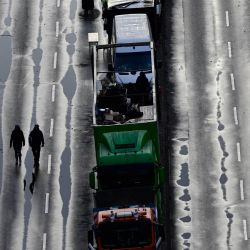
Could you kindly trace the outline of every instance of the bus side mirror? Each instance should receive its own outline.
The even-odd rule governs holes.
[[[156,6],[156,15],[160,16],[161,14],[161,7],[162,7],[160,3],[160,2],[159,0]]]
[[[162,68],[162,61],[157,61],[157,68],[160,69]]]
[[[89,184],[91,189],[96,189],[96,172],[93,171],[89,173]]]
[[[155,249],[159,250],[162,248],[160,248],[162,243],[165,239],[165,237],[164,226],[160,224],[157,224],[158,230],[158,238],[156,243],[156,247]]]
[[[162,185],[165,183],[166,179],[166,171],[165,167],[159,167],[159,173],[158,171],[159,175],[159,184]]]
[[[91,244],[93,246],[94,243],[93,230],[89,230],[88,233],[88,244]]]
[[[160,224],[159,226],[158,224],[159,237],[163,238],[162,239],[163,242],[165,239],[165,233],[164,226]]]
[[[110,63],[108,65],[108,71],[114,71],[113,65]]]

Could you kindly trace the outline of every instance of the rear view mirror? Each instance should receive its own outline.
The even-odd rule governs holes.
[[[162,61],[158,61],[157,64],[157,68],[160,69],[162,68]]]
[[[94,244],[93,241],[94,239],[93,234],[93,230],[89,230],[88,233],[88,244],[89,242],[92,246]]]
[[[158,171],[159,177],[159,184],[162,185],[166,182],[166,171],[165,167],[159,167]]]
[[[157,3],[156,8],[156,13],[159,17],[161,14],[161,4],[159,3]]]
[[[95,250],[94,246],[93,248],[94,242],[94,235],[93,230],[89,230],[88,233],[88,249],[91,250]]]
[[[89,173],[89,184],[91,189],[96,189],[96,172],[93,171]]]
[[[108,65],[108,71],[112,71],[110,72],[114,71],[113,65],[110,63]]]
[[[165,239],[165,234],[163,225],[159,224],[157,225],[158,229],[158,238],[156,244],[156,250],[160,250],[161,249],[161,245],[162,243]]]
[[[162,239],[163,242],[165,239],[165,233],[164,226],[160,224],[159,223],[158,228],[159,235]]]

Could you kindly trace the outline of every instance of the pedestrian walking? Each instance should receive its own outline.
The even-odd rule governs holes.
[[[10,140],[10,148],[11,148],[13,144],[13,146],[15,153],[16,165],[18,165],[18,159],[19,161],[19,165],[21,165],[21,156],[22,156],[21,152],[22,146],[25,146],[25,140],[24,135],[22,130],[21,130],[19,125],[15,125],[15,127],[13,131],[12,132]]]
[[[82,0],[82,7],[84,10],[84,16],[87,17],[89,16],[89,11],[93,12],[94,6],[94,0]]]
[[[41,147],[44,147],[44,139],[42,131],[39,129],[39,125],[37,124],[36,124],[31,132],[30,131],[29,138],[29,144],[32,149],[33,154],[34,158],[34,164],[35,166],[39,166],[40,153]]]

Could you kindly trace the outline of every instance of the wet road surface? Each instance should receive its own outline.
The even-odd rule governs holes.
[[[162,102],[167,111],[167,115],[161,126],[167,130],[167,144],[170,148],[170,176],[169,174],[170,184],[169,190],[171,198],[170,220],[172,225],[170,230],[172,249],[236,250],[245,249],[250,249],[249,236],[249,206],[248,193],[250,180],[248,168],[249,156],[249,98],[250,88],[246,81],[249,77],[249,43],[250,36],[249,29],[249,12],[250,8],[249,1],[215,1],[174,1],[173,8],[165,18],[165,23],[172,22],[170,26],[165,26],[165,47],[169,50],[165,52],[165,60],[166,66],[162,78],[167,76],[168,81],[162,88],[164,98]]]
[[[0,1],[0,62],[1,140],[0,158],[1,162],[0,175],[0,249],[86,249],[87,243],[87,231],[90,227],[92,220],[92,197],[88,182],[88,173],[95,164],[92,129],[92,80],[89,53],[87,38],[87,32],[98,32],[102,27],[98,18],[88,21],[80,18],[81,4],[73,0],[68,2],[62,1],[50,2],[42,0],[36,2]],[[33,157],[28,145],[28,134],[37,122],[45,136],[45,147],[41,149],[40,168],[36,171],[33,165]],[[9,149],[10,134],[15,124],[20,124],[25,136],[26,144],[22,151],[22,166],[15,166],[14,153],[13,148]]]
[[[47,1],[43,0],[35,1],[0,0],[0,130],[0,249],[86,249],[87,241],[87,232],[92,222],[92,209],[93,205],[92,192],[89,188],[88,173],[95,164],[94,145],[92,130],[92,75],[87,37],[87,32],[99,32],[100,44],[106,41],[100,17],[100,3],[95,1],[94,19],[81,19],[81,1]],[[169,186],[166,187],[166,226],[169,242],[162,249],[215,249],[232,250],[250,249],[248,237],[249,233],[249,209],[248,194],[250,179],[248,168],[249,129],[250,120],[249,101],[250,86],[247,82],[249,77],[250,45],[250,19],[249,15],[250,5],[247,0],[242,1],[196,0],[191,2],[178,0],[164,3],[162,21],[162,54],[163,66],[160,73],[162,162],[168,169]],[[33,157],[28,145],[28,135],[35,123],[39,124],[45,136],[45,146],[42,150],[39,170],[35,171],[33,164]],[[26,139],[26,144],[22,151],[22,166],[15,166],[13,149],[9,148],[10,135],[15,124],[20,124]]]

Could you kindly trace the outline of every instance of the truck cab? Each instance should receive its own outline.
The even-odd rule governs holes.
[[[93,227],[93,229],[89,231],[88,235],[89,239],[89,244],[93,249],[103,250],[116,249],[131,250],[142,249],[148,250],[159,249],[160,244],[163,239],[164,241],[164,234],[162,225],[157,224],[156,216],[156,212],[154,208],[146,207],[133,207],[135,208],[117,209],[113,209],[104,211],[100,211],[95,214],[95,221]],[[96,244],[95,248],[94,247],[94,237]]]

